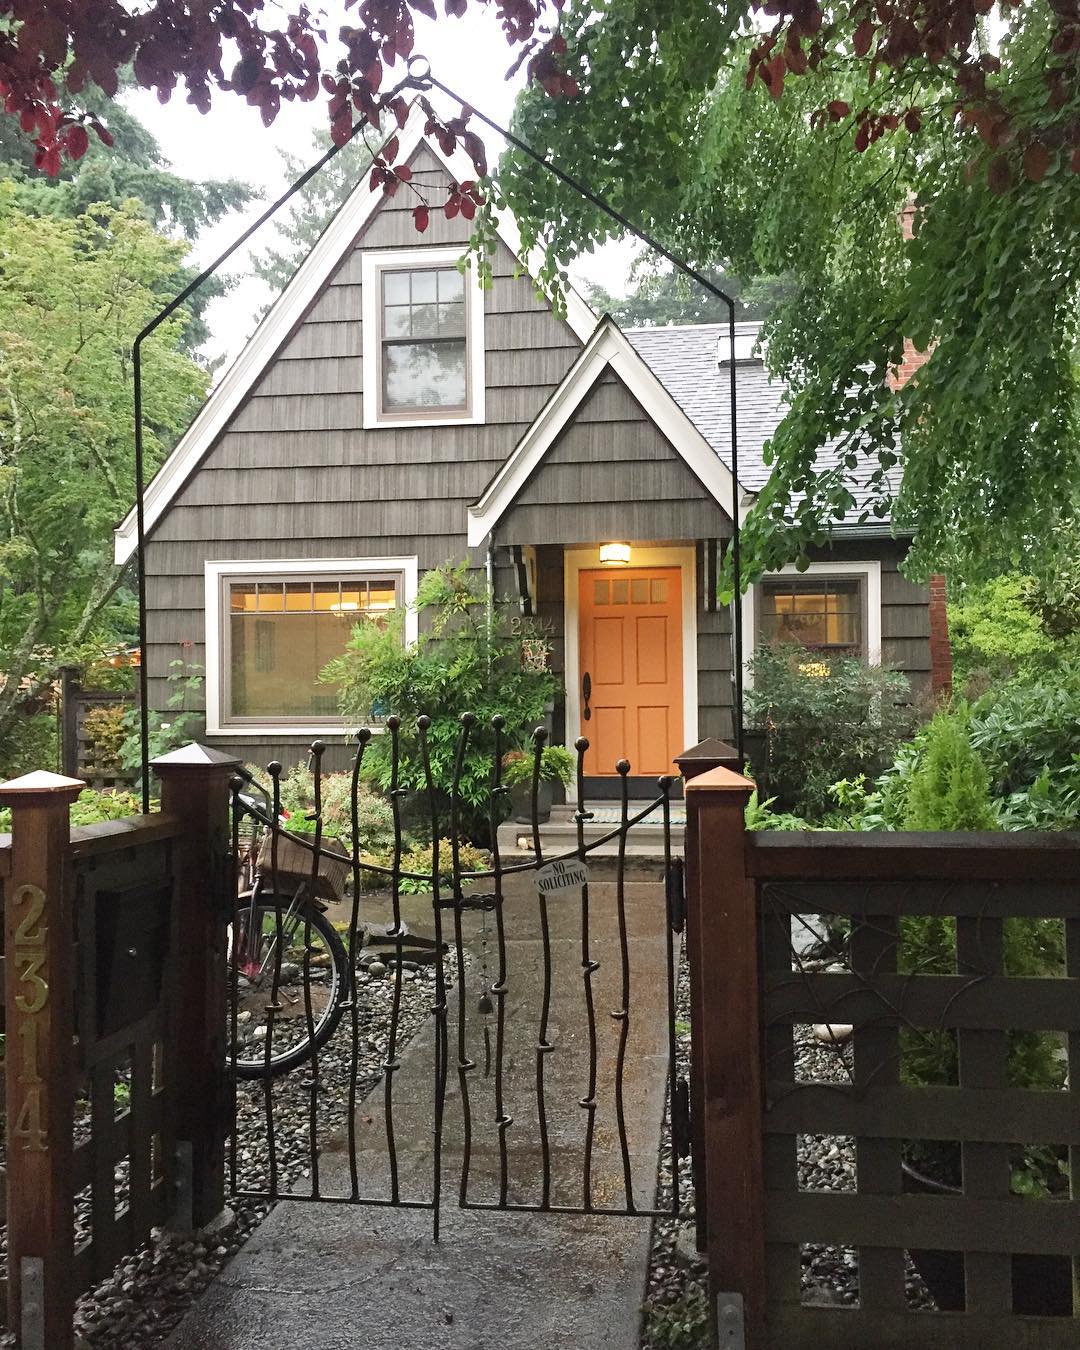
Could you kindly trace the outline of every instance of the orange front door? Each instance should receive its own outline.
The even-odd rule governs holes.
[[[657,775],[672,772],[672,758],[683,750],[683,692],[681,571],[675,567],[582,570],[579,574],[580,733],[590,740],[584,768],[589,775],[613,775],[618,759],[629,759],[633,775]]]

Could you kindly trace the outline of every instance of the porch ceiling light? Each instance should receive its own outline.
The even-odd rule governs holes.
[[[623,566],[630,564],[631,554],[631,548],[628,543],[620,542],[601,543],[599,550],[599,556],[601,564],[607,566]]]

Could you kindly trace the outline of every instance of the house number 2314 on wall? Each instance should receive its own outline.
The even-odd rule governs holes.
[[[14,961],[16,988],[14,1006],[22,1016],[18,1020],[18,1045],[8,1047],[8,1053],[16,1056],[17,1071],[15,1076],[16,1100],[13,1104],[11,1137],[23,1151],[47,1152],[47,1128],[43,1098],[43,1082],[39,1069],[39,1035],[41,1015],[50,1000],[46,940],[47,929],[43,921],[46,901],[45,893],[34,885],[24,884],[15,891],[13,904],[17,920],[9,959]]]

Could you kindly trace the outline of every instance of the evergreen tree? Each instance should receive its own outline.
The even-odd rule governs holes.
[[[282,290],[323,232],[333,216],[371,167],[372,154],[362,134],[346,145],[295,196],[277,226],[277,243],[251,259],[254,273],[270,287],[275,296]],[[288,152],[282,152],[281,158],[287,181],[293,181],[313,162],[328,150],[332,142],[328,133],[316,132],[312,140],[312,154],[307,162]]]
[[[967,718],[949,712],[937,715],[927,729],[920,763],[913,773],[908,786],[903,828],[907,830],[992,830],[1000,828],[992,805],[989,775],[986,766],[970,741]]]

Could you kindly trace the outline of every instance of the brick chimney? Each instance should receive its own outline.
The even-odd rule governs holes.
[[[929,582],[930,654],[931,660],[931,692],[938,697],[944,697],[951,693],[953,676],[951,644],[949,635],[946,607],[947,590],[946,579],[942,574],[933,574]],[[929,352],[919,352],[909,338],[905,338],[902,360],[889,377],[894,388],[901,388],[928,358]],[[904,209],[901,220],[905,239],[911,239],[914,213],[913,204]]]

